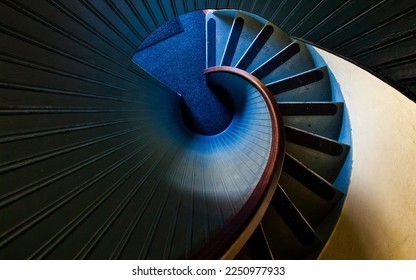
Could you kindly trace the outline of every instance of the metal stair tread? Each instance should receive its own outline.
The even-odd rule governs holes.
[[[340,135],[344,113],[344,102],[278,102],[278,106],[282,114],[283,120],[286,126],[289,126],[334,140],[338,140]]]
[[[277,102],[322,101],[332,101],[332,94],[326,65],[299,73],[271,83],[266,84],[266,86],[275,96]]]

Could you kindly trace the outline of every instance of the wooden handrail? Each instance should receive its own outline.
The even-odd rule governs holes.
[[[197,252],[191,256],[194,259],[231,259],[235,257],[253,233],[260,222],[269,205],[279,180],[282,168],[285,151],[285,145],[284,130],[282,118],[274,97],[264,84],[254,76],[247,72],[237,68],[226,66],[217,66],[209,68],[204,71],[205,75],[222,72],[231,74],[239,77],[245,80],[254,86],[262,96],[268,108],[271,121],[272,135],[272,140],[268,160],[263,173],[257,185],[245,204],[233,218],[213,237]]]

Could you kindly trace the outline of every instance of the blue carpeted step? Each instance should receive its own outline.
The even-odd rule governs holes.
[[[184,29],[179,19],[180,18],[176,18],[172,20],[167,22],[159,28],[157,29],[146,37],[146,38],[140,46],[138,50],[139,51],[141,51],[145,49],[161,42],[170,38],[171,37],[175,36],[184,31]]]
[[[190,129],[195,132],[205,135],[215,135],[225,130],[230,123],[233,117],[233,109],[229,99],[218,91],[212,89],[207,86],[203,72],[206,65],[206,34],[205,15],[203,11],[198,11],[179,17],[185,32],[179,34],[141,51],[135,54],[133,61],[162,82],[170,88],[179,93],[183,98],[183,112],[184,118]]]

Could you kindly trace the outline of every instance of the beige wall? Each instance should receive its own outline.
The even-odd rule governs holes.
[[[391,87],[365,71],[352,64],[321,50],[317,50],[326,61],[337,79],[343,92],[351,121],[353,145],[353,166],[350,186],[340,219],[327,245],[321,255],[320,259],[416,259],[416,104],[408,99]]]

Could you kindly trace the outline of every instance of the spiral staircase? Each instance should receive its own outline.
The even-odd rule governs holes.
[[[308,48],[304,43],[290,38],[281,30],[269,22],[251,14],[230,10],[210,12],[207,17],[207,67],[230,66],[244,70],[260,80],[273,95],[283,116],[286,149],[282,173],[276,191],[262,220],[238,257],[260,259],[295,259],[316,257],[329,236],[334,221],[324,221],[326,217],[343,196],[343,192],[333,185],[345,162],[349,151],[349,146],[338,141],[343,124],[344,113],[344,104],[333,100],[331,85],[337,83],[330,80],[326,65],[317,67]],[[325,230],[316,230],[320,226],[324,225]]]
[[[348,182],[350,144],[341,142],[350,137],[347,116],[339,89],[329,70],[313,49],[301,41],[291,38],[276,26],[255,15],[236,10],[208,10],[206,16],[206,56],[205,74],[207,85],[217,94],[227,96],[233,116],[224,130],[208,135],[196,131],[187,121],[182,96],[132,64],[126,68],[116,58],[124,56],[123,45],[112,45],[119,51],[110,55],[92,47],[71,33],[56,29],[90,51],[95,59],[85,60],[66,51],[51,47],[10,27],[3,29],[11,46],[18,40],[23,49],[28,42],[36,47],[30,59],[20,57],[22,49],[11,49],[7,56],[2,55],[7,83],[3,84],[0,180],[0,259],[166,259],[171,258],[316,259],[336,224]],[[42,55],[62,57],[60,70],[37,59]],[[57,1],[55,6],[85,27],[91,26]],[[33,18],[42,19],[39,13],[26,7],[27,14]],[[16,64],[24,68],[25,80],[20,80]],[[111,67],[100,67],[102,60],[111,63]],[[1,5],[14,13],[13,4]],[[98,74],[83,76],[92,69]],[[68,89],[59,88],[62,83],[68,83]]]
[[[207,84],[221,95],[232,95],[233,104],[238,104],[250,83],[266,89],[277,103],[283,117],[280,122],[284,123],[286,153],[282,176],[263,220],[237,258],[271,259],[278,258],[315,258],[329,236],[336,219],[323,221],[343,196],[347,182],[343,182],[338,189],[332,185],[338,176],[344,164],[349,168],[345,162],[350,146],[338,141],[341,130],[349,130],[344,123],[343,101],[333,101],[331,83],[336,85],[332,88],[337,91],[336,81],[331,81],[325,64],[316,65],[308,47],[298,40],[293,40],[277,27],[255,15],[234,10],[222,10],[220,11],[206,11],[206,66]],[[146,70],[146,64],[152,63],[149,70],[155,77],[164,79],[164,61],[159,62],[160,68],[154,66],[153,58],[136,62]],[[175,56],[175,51],[169,54],[169,46],[159,48],[156,52],[167,53],[165,59],[171,58],[175,62],[180,64],[181,54]],[[140,56],[145,58],[150,54],[144,51]],[[257,109],[255,114],[262,114],[261,110]],[[182,70],[183,75],[187,75],[186,70]],[[175,79],[170,86],[175,87]],[[246,125],[239,124],[240,129]],[[187,66],[177,66],[182,69]],[[261,133],[255,132],[260,137]]]

